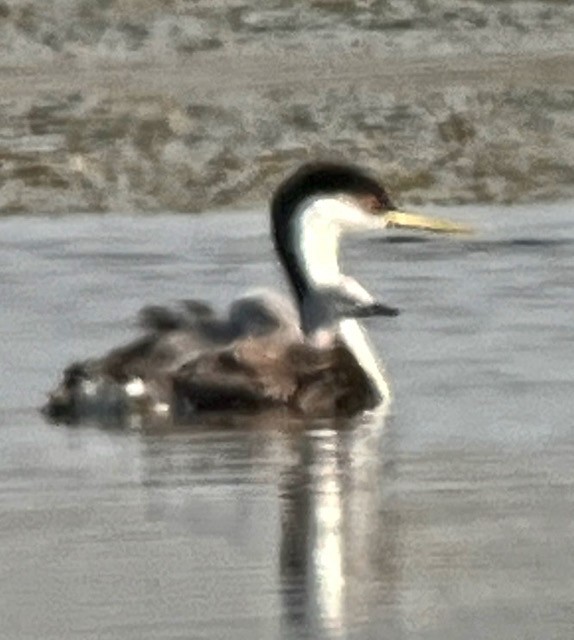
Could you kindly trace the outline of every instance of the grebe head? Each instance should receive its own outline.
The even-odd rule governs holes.
[[[310,200],[329,199],[353,200],[356,208],[366,215],[379,215],[396,209],[384,187],[371,175],[363,169],[352,165],[330,162],[315,162],[303,165],[277,188],[273,196],[271,206],[273,237],[276,248],[280,255],[285,249],[289,250],[291,228],[303,211]],[[349,212],[349,227],[356,224],[357,216]],[[333,216],[333,220],[344,226],[344,216]]]
[[[385,214],[396,209],[382,185],[366,171],[355,166],[328,162],[318,162],[304,165],[282,183],[274,194],[271,207],[273,241],[280,260],[288,275],[300,309],[303,330],[308,334],[344,316],[396,315],[396,310],[377,303],[354,279],[341,275],[338,263],[338,250],[340,234],[346,231],[381,229],[387,225]]]
[[[398,310],[379,303],[355,280],[340,273],[338,261],[339,235],[348,231],[380,230],[386,227],[399,227],[446,233],[470,232],[466,226],[417,214],[397,210],[385,189],[376,178],[367,171],[353,165],[330,162],[315,162],[303,165],[277,188],[271,201],[272,235],[276,251],[289,279],[298,303],[303,331],[308,334],[319,328],[328,326],[345,317],[365,317],[371,315],[396,315]]]

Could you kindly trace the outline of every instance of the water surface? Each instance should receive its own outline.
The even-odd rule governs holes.
[[[0,445],[0,637],[44,639],[239,638],[569,638],[574,624],[574,572],[572,391],[574,350],[570,326],[574,311],[574,224],[569,203],[550,206],[466,209],[459,216],[481,225],[475,237],[455,239],[403,236],[352,241],[343,254],[349,271],[384,301],[402,308],[400,318],[370,321],[369,330],[387,368],[396,395],[390,416],[367,416],[352,423],[294,425],[270,416],[217,429],[196,427],[169,433],[46,426],[35,409],[70,359],[97,353],[133,335],[133,318],[141,305],[201,296],[223,307],[236,292],[255,286],[283,286],[268,245],[266,219],[260,214],[218,214],[204,216],[11,218],[0,221],[1,360]]]

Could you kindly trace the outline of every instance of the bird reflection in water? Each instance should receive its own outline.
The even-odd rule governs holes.
[[[291,466],[283,470],[280,489],[281,531],[280,566],[286,634],[300,637],[305,633],[312,637],[338,637],[347,630],[368,622],[375,606],[382,606],[393,597],[397,569],[395,552],[397,519],[388,511],[382,518],[385,476],[393,471],[388,447],[389,434],[383,431],[385,416],[380,413],[363,416],[359,424],[343,429],[310,429],[305,436],[297,440],[298,460]],[[373,596],[373,583],[378,585],[376,602],[368,602]]]
[[[393,497],[396,432],[382,411],[368,413],[354,419],[294,422],[276,414],[259,415],[256,420],[242,420],[236,415],[232,426],[227,418],[217,425],[214,417],[202,430],[178,431],[170,436],[164,431],[146,434],[142,472],[147,493],[147,519],[168,526],[165,533],[191,541],[187,544],[199,554],[193,573],[199,584],[217,578],[217,599],[210,602],[209,620],[218,625],[233,612],[254,616],[257,637],[270,637],[269,630],[278,624],[279,638],[334,638],[384,622],[386,631],[402,633],[397,592],[400,588],[401,549],[398,543],[401,519]],[[213,550],[224,550],[220,559]],[[209,547],[209,560],[203,555]]]

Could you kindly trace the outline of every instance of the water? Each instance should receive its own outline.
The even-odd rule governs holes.
[[[472,238],[373,238],[350,243],[344,252],[348,269],[382,300],[403,309],[400,318],[370,321],[369,329],[388,371],[396,395],[391,414],[337,426],[324,422],[300,426],[266,416],[225,429],[196,428],[167,432],[114,431],[47,426],[35,410],[67,361],[101,351],[133,335],[132,319],[142,304],[202,296],[222,305],[237,292],[256,285],[280,286],[281,278],[272,261],[264,216],[250,213],[199,216],[10,218],[0,221],[1,357],[0,452],[0,637],[25,639],[260,638],[569,638],[574,624],[572,597],[574,571],[572,389],[574,348],[569,325],[573,316],[574,226],[570,203],[527,207],[450,209],[443,214],[477,223],[482,231]]]

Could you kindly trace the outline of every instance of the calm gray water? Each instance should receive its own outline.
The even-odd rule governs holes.
[[[222,305],[241,289],[281,283],[268,246],[265,217],[252,214],[222,214],[205,216],[13,218],[0,220],[1,359],[0,444],[0,637],[24,639],[261,638],[423,638],[427,639],[571,638],[574,627],[574,509],[573,360],[574,204],[448,211],[444,214],[476,222],[482,231],[472,238],[433,238],[423,242],[397,235],[392,242],[374,238],[351,243],[345,252],[347,268],[383,300],[403,309],[400,318],[371,321],[369,328],[391,378],[396,398],[388,418],[365,418],[338,429],[326,422],[296,428],[270,417],[226,429],[185,429],[169,433],[46,426],[36,410],[68,360],[99,352],[133,335],[132,320],[142,304],[202,296]]]

